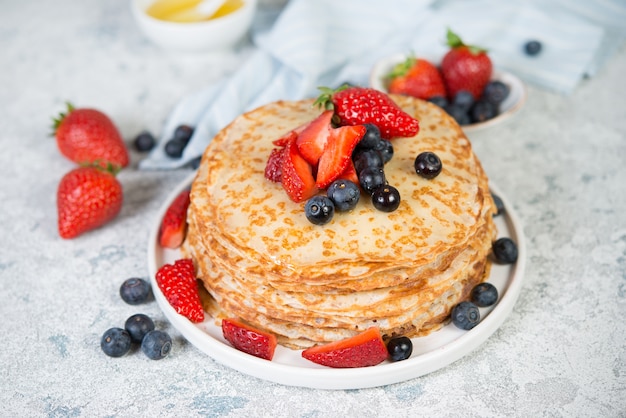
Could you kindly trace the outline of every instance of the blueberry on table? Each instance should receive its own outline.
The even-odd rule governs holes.
[[[155,329],[155,325],[153,321],[147,315],[143,314],[135,314],[128,318],[125,323],[125,329],[129,334],[131,338],[132,342],[139,343],[143,340],[144,336],[149,332]]]
[[[334,204],[336,210],[340,212],[348,211],[354,209],[360,199],[360,188],[353,182],[346,179],[339,179],[330,184],[327,190],[327,195]]]
[[[147,333],[144,337],[141,344],[141,348],[146,356],[153,360],[159,360],[165,358],[170,353],[172,346],[172,341],[170,336],[166,332],[158,330],[154,330]]]
[[[394,187],[390,185],[384,184],[374,190],[371,196],[373,206],[379,211],[388,212],[392,212],[396,210],[399,206],[401,199],[399,191]]]
[[[142,278],[130,278],[125,280],[120,287],[120,296],[125,302],[131,305],[137,305],[146,302],[151,299],[152,294],[150,284]]]
[[[445,108],[449,103],[447,99],[445,97],[441,96],[434,96],[430,98],[426,101],[433,103],[441,108]]]
[[[173,138],[167,141],[164,148],[165,152],[169,157],[174,158],[181,158],[183,151],[187,144],[187,143],[181,140]]]
[[[452,104],[462,109],[467,112],[471,108],[475,101],[474,96],[469,91],[465,90],[461,90],[457,92],[453,99]]]
[[[308,200],[305,205],[305,216],[310,222],[316,225],[323,225],[329,222],[333,218],[335,209],[333,202],[329,197],[321,195],[317,195]]]
[[[389,354],[392,361],[400,361],[408,359],[411,356],[413,347],[412,342],[408,337],[404,336],[396,337],[389,340],[387,344],[387,349]]]
[[[472,290],[470,294],[470,298],[473,303],[480,307],[487,307],[495,304],[498,298],[498,292],[496,287],[492,284],[487,282],[483,282],[475,286]]]
[[[173,139],[181,141],[186,145],[192,137],[194,130],[191,126],[187,125],[181,125],[177,126],[173,134]]]
[[[492,249],[494,257],[497,262],[501,264],[511,264],[516,262],[518,257],[518,250],[517,246],[514,241],[507,237],[503,237],[496,240],[492,245]]]
[[[444,109],[458,124],[463,126],[471,123],[469,115],[468,110],[462,107],[452,104],[446,105]]]
[[[452,310],[451,319],[454,325],[459,328],[465,330],[469,330],[475,327],[480,321],[480,313],[478,307],[474,303],[467,301],[463,301],[455,306]]]
[[[502,215],[505,211],[505,208],[504,203],[501,198],[497,195],[493,193],[491,193],[492,198],[494,202],[496,209],[496,214],[495,212],[494,216]]]
[[[432,179],[436,177],[441,173],[442,169],[442,163],[439,157],[435,153],[426,151],[419,154],[416,158],[414,162],[414,167],[417,174],[427,179]]]
[[[150,132],[146,131],[142,131],[141,133],[136,136],[133,142],[135,149],[140,152],[146,152],[152,150],[156,144],[156,141],[154,137]]]
[[[482,100],[477,101],[470,111],[470,120],[474,123],[480,123],[492,119],[498,115],[498,109],[496,105],[486,100],[480,99]]]
[[[526,54],[530,56],[535,56],[537,55],[541,52],[542,48],[542,43],[536,40],[531,40],[527,42],[526,42],[524,46],[524,50]]]
[[[493,80],[488,83],[484,88],[482,98],[487,101],[495,105],[500,105],[508,96],[510,92],[509,86],[499,80]]]
[[[120,357],[128,353],[131,347],[131,338],[128,332],[124,329],[115,327],[109,329],[102,335],[101,342],[101,349],[107,356],[114,357]]]

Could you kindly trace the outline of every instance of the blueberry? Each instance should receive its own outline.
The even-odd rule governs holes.
[[[429,97],[428,101],[442,108],[444,108],[449,104],[446,98],[442,96],[434,96],[430,98]]]
[[[173,139],[183,142],[186,146],[193,134],[194,130],[191,126],[187,125],[181,125],[177,126],[173,134]]]
[[[453,324],[457,327],[464,330],[469,330],[475,327],[479,323],[480,319],[480,313],[478,307],[474,303],[467,301],[463,301],[455,306],[452,310],[451,317]]]
[[[504,203],[501,198],[497,195],[491,192],[491,196],[494,202],[496,208],[496,212],[494,216],[497,216],[502,214],[505,212],[505,208]]]
[[[539,54],[541,52],[542,46],[541,42],[540,42],[536,40],[531,40],[527,42],[526,42],[524,46],[524,50],[527,55],[531,56],[535,56]]]
[[[477,101],[470,111],[470,118],[473,123],[477,123],[484,122],[493,118],[498,115],[498,109],[496,105],[486,100],[482,100]]]
[[[373,149],[377,146],[378,142],[382,140],[379,128],[373,124],[363,124],[366,128],[366,132],[357,145],[357,149]]]
[[[194,158],[187,163],[187,166],[193,170],[197,170],[199,167],[201,162],[202,156],[199,156]]]
[[[152,150],[156,144],[156,141],[154,137],[150,132],[146,131],[142,131],[141,133],[136,136],[133,142],[135,149],[140,152],[146,152]]]
[[[166,142],[164,150],[167,155],[172,158],[181,158],[183,151],[187,144],[183,141],[178,139],[173,138]]]
[[[334,205],[336,210],[340,212],[348,211],[354,209],[360,199],[360,189],[354,182],[344,179],[340,179],[333,182],[327,189],[327,196],[330,198]]]
[[[386,184],[386,178],[383,169],[379,167],[367,167],[360,172],[359,172],[358,176],[361,188],[367,193],[371,195],[377,188],[385,184]]]
[[[471,301],[480,307],[487,307],[495,304],[498,298],[498,292],[495,286],[488,282],[484,282],[475,286],[472,290],[470,294]]]
[[[127,303],[131,305],[136,305],[150,301],[152,294],[150,284],[142,278],[129,278],[122,283],[119,290],[121,298]]]
[[[483,91],[482,98],[487,101],[495,105],[500,105],[508,96],[510,92],[509,86],[502,82],[498,80],[493,80],[488,83]]]
[[[128,318],[125,323],[125,329],[129,334],[131,338],[132,342],[140,343],[146,334],[151,331],[155,329],[155,324],[147,315],[143,314],[135,314]]]
[[[128,353],[131,347],[131,338],[128,332],[123,329],[115,327],[107,330],[102,336],[100,345],[103,352],[110,357],[120,357]]]
[[[411,356],[413,347],[412,342],[409,338],[405,336],[395,337],[389,340],[387,344],[387,350],[389,354],[392,361],[400,361],[408,359]]]
[[[391,160],[393,156],[394,152],[393,146],[391,142],[392,141],[381,139],[376,146],[374,150],[379,151],[382,158],[383,164],[385,164]]]
[[[460,125],[470,125],[470,119],[468,114],[468,110],[453,104],[445,106],[444,110]]]
[[[359,173],[368,167],[381,168],[384,166],[384,162],[382,154],[379,151],[371,149],[372,150],[363,150],[359,151],[353,155],[353,161],[356,172]]]
[[[456,106],[462,109],[467,112],[471,108],[475,101],[474,96],[469,91],[463,90],[459,90],[455,95],[452,102],[452,105]]]
[[[310,222],[317,225],[323,225],[329,222],[333,218],[335,209],[333,202],[329,197],[321,195],[316,195],[308,200],[305,205],[305,215]]]
[[[514,241],[509,238],[505,237],[497,239],[493,244],[492,247],[493,254],[497,262],[501,264],[511,264],[516,262],[518,257],[518,251],[517,246]]]
[[[172,344],[171,337],[166,332],[158,330],[154,330],[147,333],[144,337],[141,344],[141,348],[145,355],[151,359],[158,360],[165,358],[171,350]]]
[[[392,212],[396,210],[399,206],[401,199],[399,192],[395,187],[386,184],[379,187],[374,190],[371,197],[373,206],[377,209],[384,212]]]
[[[442,169],[442,163],[439,157],[435,153],[431,152],[421,152],[416,158],[414,163],[414,167],[417,174],[427,179],[432,179],[436,177],[441,173]]]

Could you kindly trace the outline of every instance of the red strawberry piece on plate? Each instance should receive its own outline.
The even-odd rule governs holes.
[[[316,166],[323,152],[331,132],[331,122],[333,115],[333,111],[329,110],[324,112],[308,124],[298,135],[297,142],[298,149],[303,158],[313,166]]]
[[[352,160],[350,160],[344,171],[339,175],[338,179],[344,179],[349,180],[358,185],[359,185],[359,182],[358,175],[355,168],[353,163]]]
[[[282,176],[282,168],[283,160],[285,153],[285,148],[274,148],[270,153],[265,169],[264,174],[265,178],[273,182],[281,182]]]
[[[306,349],[302,353],[302,357],[315,363],[330,367],[339,368],[348,368],[374,366],[384,361],[388,356],[388,352],[379,330],[377,327],[372,327],[355,336],[327,344]]]
[[[168,208],[161,222],[159,233],[159,242],[162,247],[174,249],[180,247],[184,240],[186,234],[187,224],[187,212],[190,202],[190,192],[187,188],[179,194],[172,202]]]
[[[166,264],[160,267],[156,274],[156,281],[159,288],[167,300],[177,313],[183,315],[193,322],[202,322],[204,319],[204,313],[199,295],[198,285],[196,277],[193,263],[191,259],[180,259],[171,264]]]
[[[383,138],[390,139],[397,137],[413,137],[419,132],[419,122],[400,108],[387,94],[371,88],[357,87],[347,87],[343,86],[336,90],[323,87],[319,89],[323,92],[314,103],[328,109],[332,108],[340,120],[340,125],[363,125],[369,123],[376,125],[379,129]]]
[[[268,360],[272,360],[277,344],[277,340],[275,336],[269,333],[258,330],[239,321],[236,319],[231,318],[222,320],[222,330],[224,338],[235,348],[243,352]]]
[[[315,179],[313,176],[312,166],[300,155],[295,139],[286,146],[281,168],[281,182],[283,187],[291,199],[297,203],[306,200],[316,194],[318,190],[315,184]]]
[[[459,91],[464,90],[469,91],[476,99],[480,98],[484,89],[491,77],[493,69],[492,62],[485,49],[478,47],[464,44],[460,37],[450,30],[448,30],[447,35],[448,44],[451,48],[444,56],[441,63],[441,70],[446,86],[449,98],[454,98]]]
[[[97,163],[104,167],[110,164],[118,168],[126,167],[129,162],[128,151],[118,130],[109,117],[100,111],[86,108],[76,108],[68,103],[67,113],[61,113],[58,118],[54,118],[54,132],[59,150],[65,156],[71,160],[80,164],[91,163]]]
[[[92,166],[86,166],[73,169],[62,178],[58,186],[57,195],[58,229],[60,236],[66,239],[73,238],[85,232],[101,226],[115,218],[121,210],[123,199],[123,191],[121,185],[115,176],[115,169],[111,167],[107,170]]]
[[[409,95],[415,97],[426,100],[436,96],[447,97],[445,85],[441,74],[438,68],[430,62],[424,59],[420,59],[410,56],[404,62],[397,64],[387,76],[389,93]]]
[[[297,139],[298,134],[298,130],[293,130],[291,131],[279,138],[273,141],[273,144],[279,147],[283,147],[287,146],[290,142],[296,139]]]
[[[343,173],[351,162],[352,152],[363,136],[366,131],[366,127],[361,125],[355,126],[343,126],[332,130],[324,151],[319,160],[316,182],[316,186],[321,189],[325,189]]]

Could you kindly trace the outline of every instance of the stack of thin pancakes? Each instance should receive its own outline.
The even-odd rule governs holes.
[[[390,214],[376,210],[365,192],[354,211],[336,214],[331,222],[323,226],[313,225],[305,217],[304,204],[291,201],[280,184],[264,179],[264,169],[275,139],[318,116],[320,112],[309,100],[268,104],[239,117],[217,135],[206,150],[191,190],[187,237],[182,249],[184,256],[192,258],[206,290],[203,307],[218,322],[225,317],[238,317],[251,325],[275,334],[281,344],[294,348],[303,348],[352,336],[372,326],[378,326],[384,336],[420,336],[440,328],[447,319],[453,306],[468,297],[471,288],[488,277],[490,251],[496,232],[492,218],[495,208],[488,187],[488,180],[466,137],[454,120],[438,107],[426,102],[406,97],[391,96],[403,109],[420,121],[421,131],[416,137],[393,139],[394,155],[384,168],[388,182],[399,190],[401,197],[400,207]],[[443,170],[436,178],[429,180],[416,175],[414,158],[423,151],[432,151],[442,159]]]

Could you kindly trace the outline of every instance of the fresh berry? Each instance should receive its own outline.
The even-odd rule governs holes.
[[[473,303],[468,301],[464,301],[454,306],[451,313],[451,318],[454,325],[459,328],[465,330],[469,330],[475,327],[480,321],[480,313],[478,307]]]
[[[382,157],[383,163],[384,164],[385,164],[391,160],[394,154],[394,151],[392,142],[388,140],[380,140],[376,147],[375,150],[379,151]]]
[[[364,191],[370,195],[378,188],[386,184],[386,178],[383,169],[378,167],[365,167],[359,174],[359,182],[361,187]]]
[[[295,140],[292,140],[285,148],[285,153],[282,159],[281,172],[281,183],[288,196],[296,203],[304,201],[316,194],[318,190],[311,166],[300,154]]]
[[[356,170],[352,161],[349,161],[349,162],[344,171],[340,176],[339,174],[338,180],[347,180],[357,184],[359,183],[358,176]]]
[[[440,107],[440,108],[444,108],[449,104],[447,98],[443,96],[434,96],[427,100],[430,102]]]
[[[453,99],[460,90],[468,90],[476,99],[480,97],[484,88],[491,78],[493,67],[492,62],[484,49],[477,47],[464,44],[460,37],[448,29],[447,35],[447,39],[450,49],[444,56],[441,63],[441,70],[449,97]]]
[[[110,164],[119,169],[128,165],[129,161],[128,151],[118,130],[109,117],[98,110],[85,108],[76,108],[68,103],[66,113],[61,113],[58,118],[54,119],[54,131],[58,147],[61,153],[72,161],[81,164],[91,164],[96,163],[104,167]]]
[[[379,143],[382,139],[379,128],[375,125],[370,123],[363,125],[366,129],[365,133],[355,149],[355,151],[365,150],[369,149],[373,149],[377,147]]]
[[[156,144],[156,140],[154,136],[148,131],[143,131],[138,134],[135,138],[133,142],[135,149],[140,152],[147,152],[153,149]]]
[[[241,351],[254,356],[268,360],[272,360],[277,345],[277,341],[275,336],[269,333],[256,329],[232,318],[222,320],[222,330],[224,338],[234,347]]]
[[[400,94],[407,95],[427,100],[435,96],[446,96],[446,91],[445,86],[440,72],[438,68],[430,62],[424,59],[420,59],[410,56],[404,62],[397,64],[387,76],[389,81],[387,90],[393,94]]]
[[[331,121],[333,116],[333,112],[329,110],[324,112],[310,123],[298,134],[296,142],[300,155],[313,166],[317,165],[323,153],[331,133]]]
[[[382,363],[388,356],[388,352],[377,327],[372,327],[355,336],[330,343],[306,349],[302,353],[302,357],[315,363],[334,368],[349,368],[373,366]]]
[[[174,199],[167,209],[160,225],[159,234],[159,243],[162,247],[174,249],[180,247],[184,240],[186,234],[187,224],[187,212],[190,202],[190,193],[189,189],[185,189]]]
[[[442,163],[439,157],[435,153],[431,152],[421,152],[416,158],[414,163],[414,167],[417,174],[427,179],[432,179],[436,177],[441,173],[442,169]]]
[[[404,336],[396,337],[390,339],[387,343],[387,350],[392,361],[400,361],[408,359],[411,356],[413,347],[412,342],[408,337]]]
[[[444,109],[458,124],[462,126],[469,125],[471,122],[468,111],[461,107],[452,104],[448,104]]]
[[[497,239],[493,244],[492,247],[493,254],[497,262],[501,264],[511,264],[516,262],[518,257],[518,251],[517,246],[514,241],[509,238],[505,237]]]
[[[125,325],[125,329],[131,337],[132,342],[139,343],[143,340],[144,336],[149,332],[155,329],[155,325],[151,318],[144,314],[134,314],[126,320]]]
[[[193,170],[197,170],[200,166],[200,164],[202,160],[202,155],[200,155],[190,160],[186,165],[188,167],[192,169]]]
[[[485,88],[483,92],[483,99],[495,105],[500,105],[508,96],[510,92],[510,87],[501,81],[497,80],[493,80],[488,83]]]
[[[114,357],[120,357],[128,353],[131,347],[131,338],[128,332],[121,328],[109,328],[102,336],[100,345],[102,350],[107,356]]]
[[[183,124],[176,127],[173,134],[173,139],[181,142],[187,145],[191,138],[194,132],[194,128],[188,125]]]
[[[339,119],[341,125],[362,125],[370,123],[375,124],[379,129],[383,138],[390,139],[397,137],[413,137],[419,132],[419,122],[405,112],[386,94],[371,88],[357,87],[342,88],[335,90],[324,88],[319,88],[322,92],[315,103],[329,110],[333,109],[335,114]]]
[[[342,212],[349,211],[355,208],[360,198],[360,188],[352,181],[340,179],[333,182],[327,189],[327,195],[333,203],[337,211]]]
[[[365,133],[366,129],[364,126],[358,125],[356,126],[344,126],[331,130],[329,138],[323,153],[320,158],[317,168],[316,186],[321,189],[325,189],[342,174],[351,161],[351,157],[354,149]]]
[[[271,151],[267,161],[264,173],[265,178],[273,182],[281,182],[282,174],[282,166],[283,160],[285,153],[285,148],[273,148]]]
[[[165,154],[172,158],[179,158],[181,157],[186,146],[186,142],[181,140],[172,138],[167,141],[164,148]]]
[[[379,211],[388,212],[392,212],[396,210],[399,206],[401,199],[399,192],[395,187],[385,184],[375,189],[372,193],[371,197],[373,206]]]
[[[475,103],[470,112],[470,119],[472,123],[480,123],[492,119],[498,115],[498,109],[496,105],[486,100],[481,99]]]
[[[122,187],[115,176],[115,172],[110,166],[108,172],[98,167],[88,166],[74,169],[65,175],[60,181],[57,192],[58,230],[61,237],[66,239],[73,238],[85,232],[101,226],[115,218],[121,210],[123,199]]]
[[[470,110],[474,103],[475,99],[473,95],[469,91],[465,90],[460,90],[455,95],[452,100],[452,105],[456,106],[462,109],[466,112]]]
[[[497,216],[502,214],[505,212],[505,208],[503,200],[497,195],[491,192],[491,196],[494,202],[496,210],[496,212],[494,216]]]
[[[172,339],[166,332],[159,330],[152,330],[143,337],[141,344],[141,349],[147,357],[153,360],[159,360],[164,358],[171,352],[172,344]]]
[[[357,173],[359,173],[365,169],[370,167],[377,168],[384,168],[384,161],[382,155],[379,151],[372,149],[368,150],[365,150],[355,153],[353,157],[354,166]]]
[[[317,195],[310,198],[305,205],[305,216],[310,222],[316,225],[323,225],[331,221],[334,215],[335,208],[333,202],[329,197],[321,195]]]
[[[160,290],[173,308],[180,314],[188,318],[193,322],[202,322],[204,319],[204,313],[199,295],[198,285],[195,274],[193,263],[191,259],[180,259],[171,264],[166,264],[159,268],[156,274],[156,281]]]
[[[530,40],[524,44],[524,50],[526,54],[530,56],[535,56],[537,55],[541,52],[542,48],[542,43],[536,40]]]
[[[136,305],[144,303],[151,299],[152,295],[150,284],[146,280],[139,278],[129,278],[122,283],[119,290],[122,300],[131,305]]]
[[[495,304],[498,298],[498,292],[496,287],[492,284],[487,282],[483,282],[475,286],[472,290],[470,294],[471,301],[475,304],[480,307],[487,307]]]

